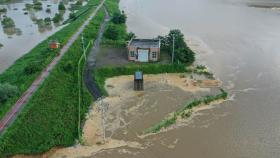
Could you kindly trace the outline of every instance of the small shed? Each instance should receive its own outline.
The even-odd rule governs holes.
[[[160,60],[160,40],[158,39],[132,39],[128,44],[128,59],[129,61],[142,62],[155,62]]]
[[[144,85],[143,73],[140,71],[136,71],[134,74],[134,90],[137,91],[143,91],[144,89],[143,83]]]
[[[60,47],[60,43],[58,41],[54,40],[53,40],[49,42],[49,48],[54,49],[58,49]]]

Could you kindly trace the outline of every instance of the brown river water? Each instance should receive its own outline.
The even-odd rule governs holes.
[[[269,9],[248,7],[243,1],[207,0],[121,0],[121,8],[128,14],[128,29],[136,33],[137,37],[153,37],[168,32],[169,29],[176,28],[181,29],[187,38],[197,42],[196,44],[208,48],[197,55],[199,61],[209,66],[216,76],[222,80],[226,89],[231,93],[233,101],[228,101],[213,109],[203,111],[201,115],[196,117],[191,125],[166,132],[153,136],[150,139],[154,140],[151,146],[144,150],[136,150],[136,155],[121,153],[113,150],[99,154],[102,157],[134,157],[183,158],[187,157],[198,158],[280,158],[280,99],[278,96],[280,92],[280,12],[276,9]],[[163,145],[173,143],[175,148],[169,148]]]

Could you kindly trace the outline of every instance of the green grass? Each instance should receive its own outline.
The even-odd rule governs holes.
[[[220,93],[216,95],[210,96],[206,96],[200,99],[196,99],[190,102],[187,102],[183,107],[172,114],[173,115],[165,119],[151,127],[144,131],[145,134],[150,133],[156,133],[160,131],[160,130],[168,127],[176,123],[178,117],[181,116],[182,118],[186,118],[190,116],[192,108],[193,108],[202,104],[208,105],[209,104],[213,102],[221,99],[225,100],[229,94],[222,89],[220,89]]]
[[[133,75],[135,71],[139,70],[143,72],[145,74],[151,74],[170,73],[176,73],[189,72],[189,70],[182,64],[178,65],[174,64],[175,65],[169,64],[165,64],[167,65],[161,64],[144,64],[138,65],[134,64],[132,65],[128,65],[124,67],[107,67],[96,69],[93,72],[93,77],[97,84],[99,88],[99,89],[103,95],[107,95],[107,93],[104,87],[106,79],[111,77],[125,75]]]
[[[20,58],[11,66],[3,73],[0,76],[0,83],[8,83],[12,85],[17,86],[20,92],[19,95],[9,99],[9,100],[0,106],[0,120],[5,114],[11,107],[27,89],[44,68],[48,65],[57,54],[57,52],[60,50],[52,51],[48,49],[48,44],[50,40],[55,39],[60,42],[62,46],[66,44],[69,39],[78,29],[89,16],[95,8],[93,6],[99,4],[101,0],[90,0],[87,5],[91,5],[91,11],[84,14],[79,18],[63,28],[45,40],[40,43],[30,51]],[[25,69],[31,65],[37,65],[37,71],[31,74],[25,72]]]
[[[81,42],[81,38],[79,37],[70,48],[39,89],[34,94],[23,110],[15,121],[0,138],[0,156],[8,156],[18,154],[35,154],[44,152],[55,146],[69,146],[73,145],[78,137],[78,84],[77,65],[82,53]],[[100,27],[105,15],[102,9],[83,31],[86,45],[91,40],[97,39],[96,38]],[[82,120],[84,120],[85,115],[92,100],[91,96],[83,84],[81,104],[81,112]]]

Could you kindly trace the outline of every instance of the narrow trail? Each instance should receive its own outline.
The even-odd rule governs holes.
[[[51,63],[47,66],[35,80],[28,89],[24,92],[20,98],[11,109],[10,111],[6,113],[6,114],[0,122],[0,133],[3,133],[7,127],[11,124],[16,117],[17,115],[24,106],[35,92],[37,91],[40,86],[49,75],[50,73],[68,50],[74,42],[79,36],[85,28],[89,23],[91,19],[95,17],[98,11],[103,7],[105,0],[103,0],[97,7],[94,11],[90,16],[83,24],[73,36],[68,40],[67,44],[63,46],[63,47],[60,51],[59,55],[53,59]]]
[[[84,72],[84,80],[85,84],[92,96],[96,99],[101,97],[102,95],[97,85],[92,76],[92,70],[95,68],[96,64],[96,58],[100,48],[100,44],[102,40],[103,35],[106,27],[109,22],[111,17],[110,16],[105,6],[104,8],[106,15],[105,19],[101,26],[98,36],[99,37],[95,40],[94,45],[87,59],[87,63]]]

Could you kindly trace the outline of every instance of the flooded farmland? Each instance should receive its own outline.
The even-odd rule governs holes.
[[[31,6],[26,5],[35,3],[31,0],[16,0],[9,2],[0,4],[0,9],[6,9],[6,12],[0,13],[0,21],[2,21],[5,16],[10,18],[14,21],[15,25],[14,27],[4,28],[3,24],[0,24],[0,43],[3,45],[0,49],[0,73],[13,64],[13,62],[26,53],[39,43],[55,32],[62,28],[62,26],[53,24],[45,26],[38,23],[38,20],[48,18],[53,18],[57,12],[59,14],[58,6],[59,2],[58,0],[42,1],[41,9],[26,9]],[[68,18],[70,11],[66,9],[63,13],[64,21]],[[69,8],[73,1],[68,1],[64,1],[66,8]]]

